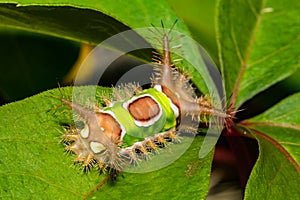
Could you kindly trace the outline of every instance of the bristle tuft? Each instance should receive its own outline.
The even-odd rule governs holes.
[[[128,98],[129,98],[138,93],[142,91],[141,86],[137,83],[129,83],[127,84],[122,84],[119,86],[115,88],[114,87],[113,94],[113,100],[116,101],[123,101]]]

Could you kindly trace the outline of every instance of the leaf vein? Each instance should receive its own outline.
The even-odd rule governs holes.
[[[294,44],[298,42],[300,40],[300,36],[298,36],[298,37],[287,44],[279,48],[278,48],[274,51],[253,62],[248,64],[248,67],[250,67],[254,65],[256,65],[263,62],[272,57],[288,49]]]
[[[267,121],[265,122],[251,122],[243,121],[239,123],[245,126],[251,126],[249,127],[258,126],[275,126],[285,128],[295,129],[300,131],[300,126],[289,124],[279,123]]]
[[[259,17],[259,13],[255,10],[255,8],[252,3],[251,1],[247,0],[247,4],[248,4],[253,14],[258,18]]]
[[[259,136],[271,143],[283,153],[286,157],[289,162],[294,166],[296,170],[300,173],[300,167],[299,165],[287,150],[277,141],[271,137],[264,133],[254,129],[252,130]]]
[[[55,187],[59,188],[72,193],[76,195],[76,196],[80,196],[83,197],[84,195],[80,193],[78,193],[78,192],[65,187],[61,185],[56,184],[48,180],[37,175],[33,174],[18,172],[0,172],[0,174],[13,175],[18,175],[32,177],[37,179],[49,185],[51,185]]]
[[[280,142],[280,144],[287,145],[296,146],[300,146],[300,144],[292,142]]]

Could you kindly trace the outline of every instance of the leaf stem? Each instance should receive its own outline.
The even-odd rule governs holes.
[[[248,47],[246,51],[245,56],[243,60],[241,60],[241,69],[238,76],[232,95],[231,100],[231,104],[230,102],[231,107],[229,109],[230,111],[234,111],[235,106],[237,98],[238,93],[240,88],[240,86],[243,76],[246,71],[247,65],[248,67],[247,63],[249,59],[251,52],[253,46],[255,42],[255,37],[259,26],[261,22],[262,16],[262,12],[260,12],[257,16],[256,14],[257,20],[253,29]],[[235,35],[232,33],[234,37],[233,38],[234,42],[235,40]],[[261,8],[263,8],[263,4],[261,4]],[[239,54],[239,51],[238,52]]]

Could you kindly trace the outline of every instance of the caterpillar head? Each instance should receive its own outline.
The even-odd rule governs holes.
[[[83,120],[85,126],[81,129],[74,127],[71,128],[68,133],[64,135],[65,139],[71,143],[66,149],[75,153],[76,155],[75,162],[82,162],[84,167],[84,168],[91,169],[89,168],[97,163],[100,169],[113,168],[117,170],[121,170],[124,162],[121,157],[119,153],[119,148],[121,133],[122,131],[118,125],[113,117],[107,113],[97,112],[88,109],[80,105],[73,102],[67,100],[63,100],[63,102],[70,107],[77,113],[78,113]]]

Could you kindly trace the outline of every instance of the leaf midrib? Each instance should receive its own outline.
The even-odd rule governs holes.
[[[231,105],[230,110],[233,111],[234,111],[236,104],[237,98],[239,91],[241,82],[244,75],[248,66],[247,63],[250,57],[250,56],[252,49],[253,46],[255,42],[255,38],[257,34],[259,26],[260,26],[262,19],[262,9],[264,5],[264,3],[262,0],[259,13],[254,13],[257,19],[251,35],[249,44],[248,45],[245,56],[244,61],[242,58],[241,63],[240,72],[239,74],[233,90],[232,96],[230,104]],[[250,3],[247,0],[248,4]],[[232,32],[231,30],[231,34],[233,34]],[[252,8],[251,10],[253,11]]]
[[[275,147],[281,151],[293,166],[294,166],[298,173],[300,173],[300,166],[287,150],[277,141],[271,137],[270,137],[264,133],[261,132],[255,129],[252,129],[253,132],[261,137],[266,140],[273,144],[274,146]]]

